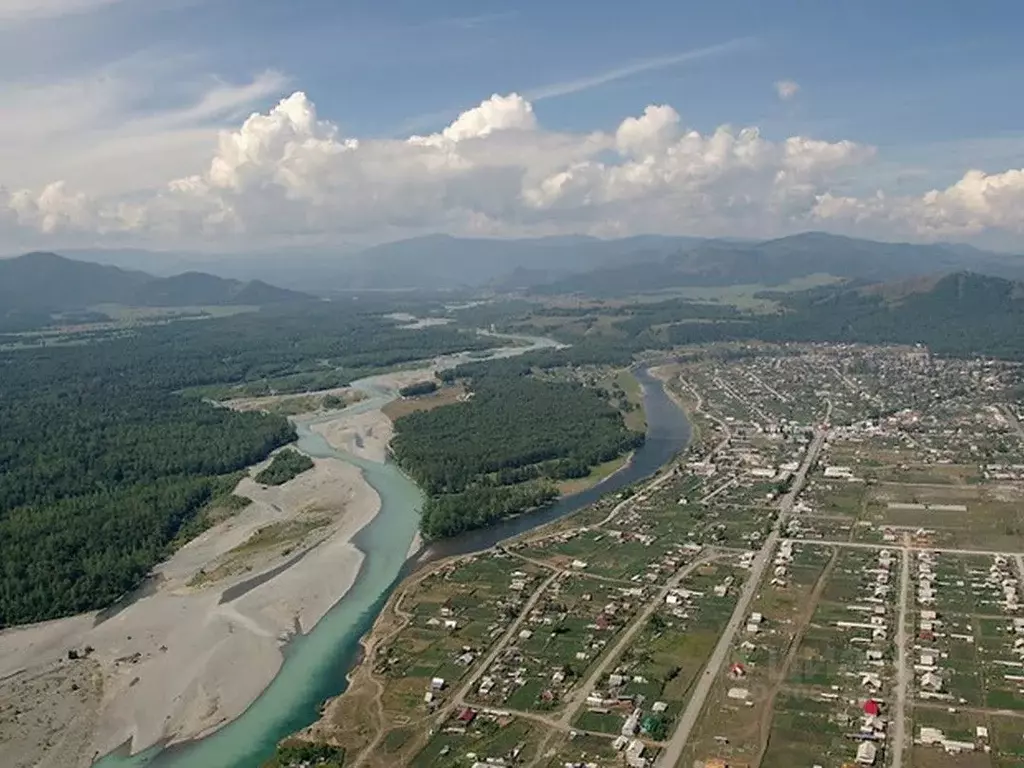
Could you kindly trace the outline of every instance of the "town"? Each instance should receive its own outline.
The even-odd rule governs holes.
[[[746,344],[697,349],[655,370],[689,414],[694,430],[691,448],[656,476],[567,518],[479,554],[453,559],[429,571],[397,597],[390,630],[372,652],[379,734],[359,726],[368,700],[353,700],[347,752],[366,765],[572,768],[614,766],[792,768],[1010,766],[1024,765],[1024,551],[1019,510],[1024,497],[1024,435],[1017,368],[1004,362],[940,359],[917,347]]]

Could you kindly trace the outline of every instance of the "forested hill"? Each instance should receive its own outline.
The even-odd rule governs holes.
[[[167,278],[158,278],[146,273],[68,259],[53,253],[31,253],[16,258],[0,260],[0,316],[16,313],[57,313],[83,309],[100,304],[118,304],[136,306],[182,306],[254,304],[261,305],[310,300],[308,295],[271,286],[257,281],[243,282],[195,272]]]
[[[627,430],[620,412],[611,406],[597,390],[572,382],[537,378],[528,362],[511,360],[469,364],[449,374],[446,378],[463,380],[473,395],[467,401],[411,414],[397,420],[392,445],[396,458],[429,495],[421,517],[421,529],[428,538],[449,536],[492,523],[501,518],[543,503],[558,496],[553,481],[587,476],[592,467],[622,455],[643,442],[644,435]]]
[[[965,272],[957,272],[937,279],[847,288],[825,288],[793,294],[779,294],[775,298],[783,303],[785,310],[773,316],[737,316],[712,323],[680,322],[668,327],[668,342],[677,344],[753,338],[770,341],[802,341],[924,344],[937,353],[958,356],[984,355],[1024,361],[1024,283]]]

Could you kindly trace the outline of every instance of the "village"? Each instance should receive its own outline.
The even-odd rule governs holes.
[[[425,579],[402,607],[410,620],[376,656],[385,713],[395,724],[383,745],[415,766],[583,768],[642,767],[848,768],[855,766],[942,768],[1024,765],[1024,556],[1018,510],[1024,499],[1024,445],[1011,365],[937,359],[921,349],[812,345],[783,349],[760,346],[685,359],[660,372],[690,415],[695,432],[690,450],[649,481],[606,498],[571,517],[482,554],[455,560]]]

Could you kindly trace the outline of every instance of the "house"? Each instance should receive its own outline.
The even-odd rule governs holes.
[[[938,675],[930,671],[923,674],[920,681],[921,687],[929,690],[933,692],[938,692],[942,690],[943,684],[942,678]]]
[[[881,711],[879,703],[876,700],[868,698],[863,705],[863,713],[872,717],[877,717]]]
[[[471,723],[476,717],[476,712],[472,709],[467,707],[460,712],[457,718],[460,722],[467,724]]]
[[[647,759],[643,757],[645,746],[641,741],[634,739],[628,746],[625,753],[626,763],[633,768],[644,768],[648,763]]]
[[[877,748],[875,744],[869,741],[863,741],[858,747],[856,755],[856,762],[860,765],[874,765],[877,755]]]
[[[621,735],[631,737],[635,735],[638,729],[640,720],[641,713],[641,709],[634,709],[626,719],[621,729]]]

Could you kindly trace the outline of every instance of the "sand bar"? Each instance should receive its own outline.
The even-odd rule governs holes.
[[[270,683],[283,663],[282,646],[297,632],[308,632],[352,586],[364,556],[350,541],[379,512],[380,500],[356,467],[334,458],[316,459],[314,468],[280,487],[263,487],[246,478],[235,491],[254,500],[250,506],[190,542],[153,571],[156,577],[147,594],[100,624],[95,613],[0,632],[0,743],[4,743],[4,768],[82,766],[128,742],[134,754],[164,740],[174,743],[202,736],[239,715]],[[386,451],[390,422],[378,412],[344,415],[322,427],[356,453],[378,461]],[[226,589],[254,583],[233,600],[222,600]],[[94,649],[86,659],[68,660],[69,651],[82,651],[87,645]],[[270,572],[273,576],[263,581],[255,577]]]

